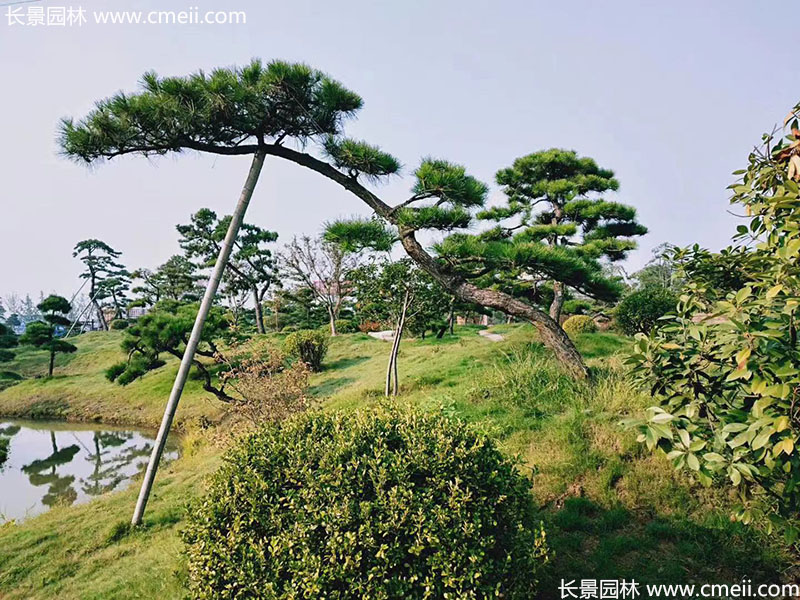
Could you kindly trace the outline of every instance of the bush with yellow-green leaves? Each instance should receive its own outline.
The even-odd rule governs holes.
[[[325,598],[332,599],[448,598],[468,600],[503,598],[521,600],[534,597],[537,573],[547,559],[544,533],[537,520],[529,482],[497,448],[494,442],[463,424],[440,416],[425,416],[413,412],[371,411],[347,415],[310,413],[262,429],[233,448],[212,481],[208,493],[190,509],[185,537],[191,597],[195,599],[260,599]]]

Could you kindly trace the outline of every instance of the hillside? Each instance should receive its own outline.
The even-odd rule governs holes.
[[[619,420],[647,405],[648,399],[633,391],[622,375],[618,353],[628,342],[613,334],[585,334],[576,341],[596,374],[591,383],[577,383],[565,376],[533,339],[529,326],[502,326],[505,341],[494,343],[478,335],[476,328],[460,328],[452,338],[404,342],[400,360],[402,392],[398,402],[466,419],[499,441],[504,451],[520,457],[520,468],[533,476],[534,492],[554,555],[540,588],[544,597],[558,597],[559,578],[627,578],[642,582],[735,581],[745,573],[754,580],[778,581],[787,560],[765,535],[727,520],[728,499],[720,492],[699,487],[674,472],[664,457],[643,452],[630,434],[619,427]],[[188,430],[184,456],[161,472],[143,530],[128,535],[126,527],[137,491],[130,489],[78,507],[60,508],[16,526],[0,527],[0,596],[6,598],[179,598],[183,571],[179,534],[185,502],[202,492],[202,478],[218,464],[220,447],[194,431],[190,423],[199,415],[218,420],[221,407],[204,397],[194,382],[178,413]],[[118,333],[97,333],[81,339],[78,354],[60,359],[55,379],[26,381],[0,393],[0,414],[34,414],[43,407],[58,407],[59,416],[149,423],[158,421],[176,365],[172,363],[123,389],[104,380],[101,370],[118,359]],[[381,392],[388,344],[359,333],[333,338],[323,372],[312,377],[312,390],[324,410],[351,410],[383,400]],[[37,357],[22,353],[16,367],[31,374],[39,368]]]

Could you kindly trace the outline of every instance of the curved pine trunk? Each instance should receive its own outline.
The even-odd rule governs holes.
[[[498,310],[531,323],[537,328],[543,342],[563,364],[566,369],[576,378],[586,378],[590,374],[581,356],[570,339],[557,322],[547,314],[501,291],[480,288],[443,269],[415,238],[414,230],[400,230],[401,241],[408,255],[447,290],[460,299]],[[280,145],[265,146],[266,153],[286,159],[315,171],[339,184],[359,198],[379,215],[394,224],[399,225],[393,208],[359,183],[357,179],[339,171],[331,165],[308,154]]]

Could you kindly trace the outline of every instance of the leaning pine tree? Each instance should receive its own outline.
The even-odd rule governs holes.
[[[99,103],[82,121],[63,120],[60,143],[66,156],[89,163],[128,154],[159,155],[190,150],[225,155],[251,155],[251,169],[223,242],[176,379],[143,484],[133,523],[140,523],[155,472],[201,332],[266,156],[276,156],[313,170],[354,194],[378,215],[396,227],[402,245],[410,257],[456,297],[530,321],[538,328],[542,340],[577,378],[587,376],[586,365],[568,337],[548,314],[526,302],[497,289],[479,287],[428,253],[416,237],[421,230],[449,231],[470,225],[473,209],[484,206],[488,187],[466,173],[464,168],[443,160],[425,159],[414,173],[415,180],[410,197],[394,207],[380,199],[366,184],[398,173],[398,160],[368,143],[343,138],[342,122],[362,107],[362,98],[322,73],[303,65],[276,61],[264,64],[257,60],[242,68],[217,69],[209,74],[200,72],[186,77],[161,78],[150,72],[143,77],[143,89],[137,94],[120,94]],[[327,157],[326,161],[307,151],[315,146]]]

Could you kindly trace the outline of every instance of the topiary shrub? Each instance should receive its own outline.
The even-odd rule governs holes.
[[[625,334],[634,335],[638,333],[649,334],[659,319],[668,313],[674,311],[677,303],[677,297],[670,291],[664,288],[653,286],[649,286],[633,292],[624,298],[615,309],[615,318],[618,326]]]
[[[575,335],[583,333],[593,333],[597,331],[597,326],[592,318],[587,315],[573,315],[564,322],[562,326],[565,332],[569,335]]]
[[[129,327],[130,323],[124,319],[114,319],[110,325],[110,329],[115,330],[123,330]]]
[[[235,447],[211,480],[208,494],[189,509],[185,533],[190,596],[196,600],[237,598],[260,599],[321,598],[335,599],[448,598],[468,599],[489,598],[526,599],[533,597],[537,573],[547,556],[544,532],[536,523],[529,483],[486,437],[477,435],[462,423],[410,413],[375,411],[344,415],[309,413],[260,430]]]
[[[284,342],[284,350],[288,355],[301,360],[313,371],[318,372],[322,370],[322,362],[327,351],[330,337],[327,332],[319,330],[300,330],[287,336]]]

